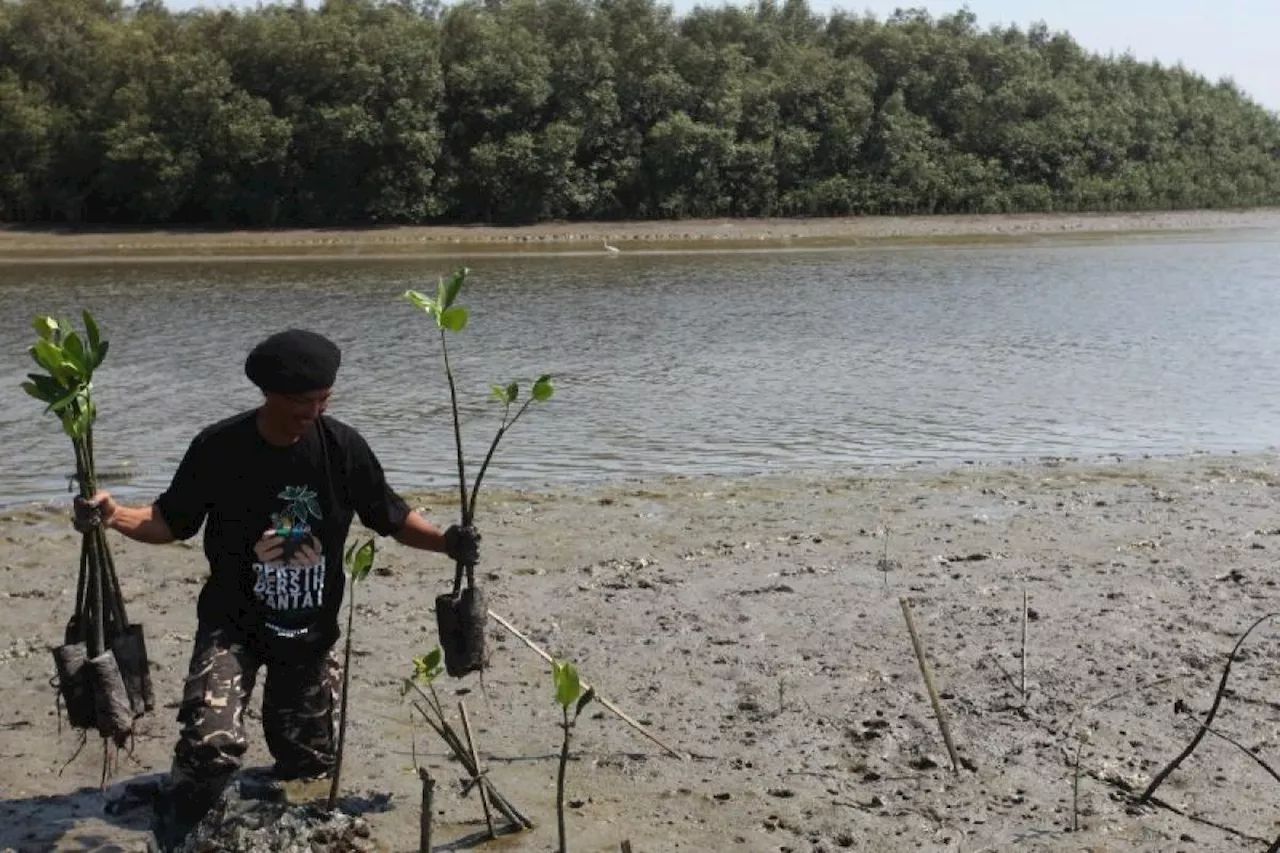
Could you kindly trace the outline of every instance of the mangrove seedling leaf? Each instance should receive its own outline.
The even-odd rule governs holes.
[[[499,402],[508,402],[505,387],[499,384],[491,385],[492,397]]]
[[[440,661],[442,657],[440,649],[437,647],[424,656],[418,656],[414,658],[414,672],[411,680],[430,684],[438,677],[441,671]]]
[[[24,383],[24,387],[32,385],[36,393],[28,392],[38,399],[47,404],[51,404],[57,401],[66,393],[66,389],[50,375],[32,373],[27,375],[30,383]]]
[[[355,584],[362,581],[367,577],[372,567],[376,551],[375,540],[371,538],[357,547],[353,545],[348,550],[345,556],[346,569]]]
[[[65,386],[72,384],[68,381],[67,363],[61,347],[47,340],[41,339],[34,344],[29,350],[33,358],[39,366],[45,369],[56,380]]]
[[[419,292],[412,290],[407,290],[404,295],[405,298],[421,310],[432,316],[438,315],[440,310],[439,303]]]
[[[535,401],[544,402],[550,399],[554,393],[554,385],[551,375],[542,375],[535,382],[532,391],[532,396]]]
[[[87,310],[82,310],[82,317],[84,324],[87,337],[89,353],[91,357],[96,357],[101,343],[100,331],[95,319]]]
[[[446,286],[442,281],[442,290],[441,305],[445,309],[452,307],[460,292],[465,282],[469,272],[469,269],[465,267],[459,267],[451,276]]]
[[[563,708],[567,709],[579,699],[581,692],[581,686],[579,677],[575,667],[570,662],[554,662],[553,670],[556,692],[556,700]]]
[[[442,652],[438,647],[432,649],[424,658],[425,667],[430,672],[434,673],[438,671],[441,665],[442,657]]]
[[[444,310],[438,317],[438,323],[441,328],[455,333],[460,332],[466,327],[468,320],[468,313],[467,309],[461,306],[453,306]]]
[[[35,318],[34,323],[34,328],[40,338],[44,340],[51,341],[59,328],[56,320],[53,317],[45,316]]]
[[[48,411],[55,414],[60,414],[79,399],[81,395],[81,391],[77,389],[69,392],[57,399],[48,407]]]
[[[47,404],[51,402],[33,381],[27,381],[20,384],[27,394],[39,401]]]
[[[505,397],[504,401],[509,404],[513,404],[517,401],[519,394],[519,386],[517,382],[510,382],[505,389]]]
[[[96,347],[93,368],[95,369],[101,365],[105,359],[109,345],[109,341],[104,340]]]
[[[92,373],[93,368],[89,356],[79,335],[73,332],[66,335],[63,342],[63,352],[68,361],[72,363],[80,375],[87,377]]]

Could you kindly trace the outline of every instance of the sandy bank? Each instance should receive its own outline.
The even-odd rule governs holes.
[[[360,229],[298,229],[262,231],[181,229],[145,231],[117,230],[70,230],[0,227],[0,262],[91,261],[165,259],[273,259],[374,258],[467,253],[607,253],[606,242],[623,252],[875,245],[880,244],[928,244],[977,241],[1016,241],[1244,229],[1280,230],[1280,210],[1171,212],[1161,213],[832,218],[827,219],[707,220],[607,223],[560,223],[518,227],[466,226],[400,227]]]

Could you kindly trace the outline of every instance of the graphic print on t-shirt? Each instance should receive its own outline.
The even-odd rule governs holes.
[[[258,560],[253,564],[255,574],[254,595],[267,611],[266,626],[279,636],[289,638],[305,634],[323,605],[326,565],[322,543],[312,534],[312,522],[321,520],[322,516],[316,493],[305,486],[288,486],[277,496],[286,503],[282,510],[271,515],[271,525],[254,546]]]

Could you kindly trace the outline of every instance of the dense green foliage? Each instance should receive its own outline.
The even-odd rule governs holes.
[[[10,221],[275,225],[569,219],[1091,210],[1280,204],[1280,117],[1248,99],[1231,82],[1212,83],[1184,69],[1087,54],[1068,36],[1041,27],[980,29],[967,11],[937,20],[908,10],[886,21],[842,13],[818,17],[800,0],[694,11],[682,17],[651,0],[465,0],[444,10],[432,0],[331,0],[318,9],[292,5],[174,14],[153,0],[126,8],[114,0],[0,0],[0,218]]]

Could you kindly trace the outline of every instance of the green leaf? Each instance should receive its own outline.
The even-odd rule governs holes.
[[[21,382],[21,388],[32,397],[39,401],[47,404],[51,402],[35,383],[31,381]]]
[[[82,317],[87,337],[89,352],[91,356],[96,358],[101,342],[100,331],[95,319],[86,309],[82,313]]]
[[[96,356],[94,361],[93,368],[95,369],[101,365],[105,359],[107,352],[108,352],[109,342],[104,339],[96,349]]]
[[[437,647],[424,656],[415,657],[413,661],[414,667],[413,681],[419,681],[430,684],[438,677],[441,671],[441,661],[442,657],[440,649]]]
[[[532,391],[532,396],[535,401],[544,402],[552,398],[555,389],[551,375],[541,375],[535,382]]]
[[[442,658],[442,652],[440,648],[436,647],[431,650],[425,657],[424,662],[427,670],[433,672],[438,671],[441,666]]]
[[[579,676],[574,666],[568,662],[554,662],[553,667],[557,702],[566,709],[579,699],[581,692],[581,686]]]
[[[504,401],[509,404],[513,404],[517,401],[519,394],[519,387],[518,383],[513,381],[506,386]]]
[[[507,402],[506,390],[504,386],[497,384],[493,384],[491,387],[492,397],[500,402]]]
[[[77,389],[68,393],[56,400],[48,406],[48,411],[55,414],[59,414],[79,399],[81,395],[81,391]]]
[[[79,335],[73,332],[66,335],[63,344],[63,352],[67,359],[74,365],[81,376],[86,377],[91,376],[93,368],[89,356]]]
[[[440,312],[440,306],[438,302],[430,298],[419,292],[412,290],[407,290],[404,295],[405,298],[421,310],[432,316],[437,316]]]
[[[64,359],[61,348],[48,340],[40,339],[28,349],[37,364],[48,372],[56,379],[61,382],[62,366]]]
[[[345,556],[346,569],[355,584],[366,578],[372,568],[376,551],[375,539],[371,538],[358,547],[349,548]]]
[[[457,333],[462,331],[466,326],[468,321],[468,313],[467,309],[461,306],[452,306],[443,311],[438,318],[439,326],[443,329]]]
[[[441,305],[445,309],[452,307],[460,292],[470,271],[465,267],[459,267],[452,275],[447,285],[441,282]]]
[[[57,322],[54,318],[47,316],[35,318],[33,325],[39,337],[44,340],[51,341],[59,327]]]
[[[27,375],[29,382],[23,383],[24,387],[28,385],[34,386],[36,393],[31,394],[46,403],[52,403],[58,400],[66,393],[66,389],[52,377],[45,374],[32,373]]]

